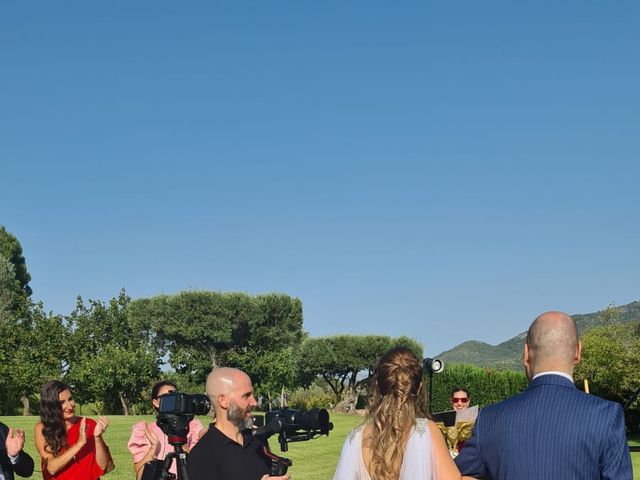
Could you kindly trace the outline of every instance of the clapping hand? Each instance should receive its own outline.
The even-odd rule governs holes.
[[[158,452],[157,452],[159,441],[157,437],[151,428],[149,424],[146,424],[145,427],[145,432],[144,432],[146,437],[149,442],[149,450],[153,452],[154,460],[156,457]]]
[[[106,430],[108,428],[109,422],[108,418],[104,416],[100,416],[97,422],[94,432],[94,437],[101,437],[102,435]]]
[[[84,446],[87,442],[86,431],[86,417],[82,417],[80,424],[78,442],[77,440],[76,445],[79,445],[80,447]]]
[[[16,457],[24,447],[24,431],[20,429],[14,429],[9,428],[8,434],[6,440],[5,445],[7,453],[10,457]]]

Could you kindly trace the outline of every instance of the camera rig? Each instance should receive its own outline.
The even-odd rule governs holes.
[[[187,435],[189,431],[189,424],[196,415],[206,415],[210,409],[210,403],[207,395],[197,394],[185,394],[176,392],[160,396],[158,413],[156,419],[157,424],[168,438],[168,442],[174,447],[174,451],[167,454],[164,461],[155,460],[146,464],[143,471],[142,480],[162,480],[176,478],[169,471],[174,459],[177,461],[177,480],[188,480],[188,474],[186,468],[186,453],[182,447],[187,441]]]
[[[251,435],[265,441],[274,434],[278,434],[278,440],[281,452],[288,452],[288,443],[311,440],[324,435],[328,436],[334,425],[329,420],[328,410],[315,408],[307,411],[303,410],[285,409],[272,411],[265,414],[265,425],[251,430]],[[273,454],[265,442],[263,452],[271,461],[271,468],[270,475],[277,476],[286,474],[288,467],[293,464],[290,459]]]

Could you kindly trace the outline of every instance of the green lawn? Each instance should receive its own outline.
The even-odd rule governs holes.
[[[330,419],[334,424],[334,428],[329,437],[323,437],[309,441],[290,444],[289,451],[285,454],[279,451],[277,437],[273,437],[270,441],[271,447],[276,454],[289,458],[294,462],[289,471],[297,480],[326,480],[331,478],[338,460],[343,441],[351,430],[362,421],[362,417],[332,414]],[[105,434],[105,440],[109,446],[117,468],[103,478],[107,480],[130,480],[134,478],[131,457],[126,447],[131,431],[132,425],[141,420],[152,421],[155,417],[123,416],[109,416],[110,422],[109,428]],[[27,417],[15,416],[13,417],[0,417],[0,421],[14,428],[23,428],[27,435],[25,450],[36,460],[36,470],[32,478],[42,480],[42,475],[39,469],[39,460],[33,441],[33,431],[39,417],[33,416]],[[205,417],[199,417],[203,424],[207,425],[209,419]]]
[[[632,462],[634,475],[634,480],[640,480],[640,452],[632,452],[631,455]],[[636,435],[629,438],[629,445],[640,445],[640,435]]]
[[[310,441],[290,444],[290,451],[283,455],[293,460],[293,465],[290,469],[290,473],[297,480],[326,480],[331,478],[337,462],[343,442],[348,432],[362,421],[362,417],[332,414],[331,419],[334,424],[334,429],[331,433],[329,438],[324,437]],[[152,416],[145,417],[129,416],[110,416],[111,424],[105,436],[106,441],[110,447],[117,468],[104,478],[108,480],[130,480],[134,478],[131,458],[126,446],[131,430],[131,426],[142,419],[149,421],[153,420]],[[38,465],[38,459],[33,442],[33,428],[39,417],[0,417],[1,421],[12,427],[24,428],[28,436],[25,449],[34,457]],[[640,480],[640,453],[632,453],[632,457],[635,480]],[[276,454],[280,454],[276,438],[271,438],[271,446]],[[630,439],[630,444],[640,445],[640,435]],[[32,479],[43,479],[37,467]],[[201,416],[201,420],[206,426],[208,419]]]

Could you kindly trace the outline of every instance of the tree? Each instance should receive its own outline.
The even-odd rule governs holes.
[[[170,365],[189,381],[202,382],[211,369],[220,366],[233,366],[245,370],[255,381],[258,390],[264,386],[264,393],[285,384],[289,384],[295,376],[295,355],[303,335],[302,305],[300,301],[283,294],[271,294],[255,296],[234,292],[228,293],[204,291],[190,291],[172,295],[165,295],[132,301],[130,314],[133,321],[152,333],[157,349],[162,352],[168,352]]]
[[[13,389],[20,398],[23,406],[23,415],[29,415],[30,407],[29,399],[38,395],[42,385],[52,379],[61,377],[68,361],[67,332],[61,316],[45,312],[42,303],[30,305],[28,316],[22,322],[18,322],[15,326],[15,346],[13,353],[10,376]]]
[[[0,256],[0,320],[5,320],[10,318],[13,314],[16,298],[18,294],[15,287],[17,283],[15,277],[15,267],[8,259],[1,255]]]
[[[79,296],[77,306],[67,320],[71,331],[69,341],[71,361],[66,379],[76,387],[74,392],[80,401],[101,403],[107,413],[115,412],[130,413],[130,405],[138,401],[149,384],[159,376],[159,360],[148,336],[133,323],[129,321],[128,307],[130,303],[130,299],[122,289],[117,298],[112,298],[108,304],[90,299],[87,306]]]
[[[0,255],[13,264],[17,291],[21,291],[25,297],[29,297],[32,291],[28,284],[32,278],[27,270],[25,259],[23,255],[22,248],[17,238],[6,230],[4,226],[0,226]]]
[[[182,292],[176,295],[164,295],[133,301],[131,307],[131,318],[144,328],[154,332],[157,346],[161,349],[169,352],[169,362],[178,372],[196,377],[202,381],[213,367],[225,365],[228,352],[236,345],[242,343],[251,322],[250,318],[258,314],[249,295],[239,293],[197,292]]]
[[[300,300],[284,294],[272,293],[254,297],[257,314],[249,318],[248,328],[243,343],[234,346],[228,356],[228,365],[242,369],[254,380],[255,390],[260,395],[265,395],[270,402],[283,387],[291,389],[295,386],[298,377],[296,368],[300,345],[304,336],[302,306]]]
[[[347,395],[349,405],[346,409],[352,409],[355,405],[355,394],[358,387],[368,382],[376,361],[388,350],[396,346],[405,346],[414,351],[418,357],[422,359],[422,348],[418,343],[407,337],[392,338],[387,336],[368,335],[364,336],[350,335],[337,335],[328,337],[312,338],[305,340],[302,344],[299,359],[299,372],[304,383],[308,385],[319,376],[325,380],[333,392],[337,404]]]
[[[11,394],[10,390],[11,384],[10,380],[11,364],[13,360],[13,350],[16,344],[14,337],[15,333],[15,313],[12,308],[14,304],[16,293],[15,287],[16,283],[14,269],[14,265],[7,259],[0,254],[0,401],[2,404],[0,411],[7,415],[10,411],[11,399]]]
[[[588,379],[592,393],[627,405],[627,425],[631,428],[637,430],[640,426],[640,402],[637,398],[640,388],[640,378],[637,373],[640,369],[640,321],[623,324],[618,322],[618,313],[615,306],[611,305],[602,313],[599,325],[587,329],[581,334],[582,350],[582,358],[575,371],[574,378],[579,379]]]
[[[17,398],[22,402],[24,415],[28,415],[30,410],[29,399],[37,395],[42,384],[52,378],[60,378],[64,353],[64,328],[60,317],[44,311],[42,303],[32,304],[21,289],[15,288],[18,283],[15,278],[15,265],[0,255],[0,375],[2,402],[2,410],[11,415]]]

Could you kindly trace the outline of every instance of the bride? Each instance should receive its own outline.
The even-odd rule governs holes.
[[[462,478],[448,451],[442,434],[436,425],[427,418],[422,380],[423,375],[422,364],[412,351],[404,347],[397,347],[386,352],[379,361],[374,371],[372,388],[373,396],[365,423],[350,433],[344,444],[333,480],[458,480]]]

